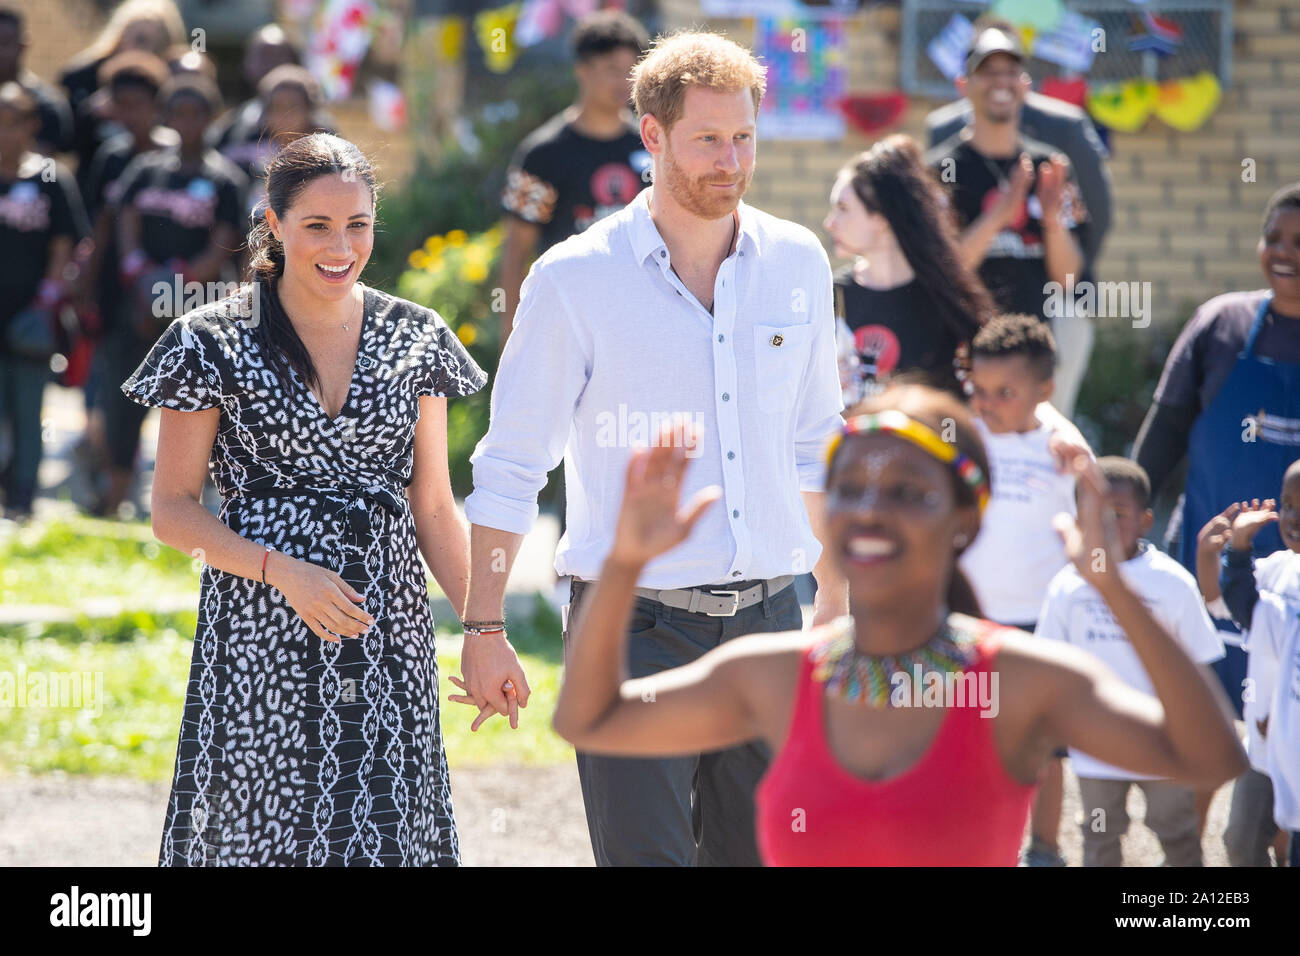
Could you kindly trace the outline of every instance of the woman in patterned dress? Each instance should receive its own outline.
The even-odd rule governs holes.
[[[371,166],[353,143],[316,133],[291,142],[268,165],[268,210],[249,235],[251,286],[174,321],[121,390],[137,402],[162,407],[152,502],[153,529],[159,540],[203,561],[197,632],[160,855],[160,865],[456,865],[459,852],[440,731],[433,629],[420,554],[458,609],[466,590],[468,538],[454,506],[446,461],[446,398],[476,392],[487,379],[437,313],[358,283],[372,250],[376,189]],[[215,518],[199,502],[206,466],[224,500]]]

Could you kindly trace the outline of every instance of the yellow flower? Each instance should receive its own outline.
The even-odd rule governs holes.
[[[442,56],[447,61],[453,63],[459,61],[463,48],[465,36],[465,21],[459,17],[448,17],[441,25],[439,38]]]
[[[468,237],[467,233],[464,230],[456,229],[449,232],[445,237],[447,245],[453,248],[457,248],[464,245]]]
[[[408,255],[408,263],[414,269],[422,269],[426,267],[428,256],[421,250],[417,249]]]
[[[461,277],[464,281],[474,283],[482,282],[488,277],[489,271],[486,264],[477,261],[467,260],[462,266],[460,272]]]
[[[477,336],[477,330],[471,323],[463,323],[457,330],[458,339],[466,346],[472,346],[476,340]]]
[[[517,2],[495,9],[481,11],[476,15],[474,24],[480,47],[484,51],[485,62],[489,69],[496,73],[507,73],[521,52],[514,38],[515,29],[523,4]]]
[[[424,250],[431,255],[435,255],[439,253],[445,244],[445,241],[442,236],[435,235],[428,238],[424,245]]]

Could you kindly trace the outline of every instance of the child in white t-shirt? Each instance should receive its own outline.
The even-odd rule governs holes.
[[[1276,826],[1292,833],[1291,864],[1297,864],[1295,844],[1300,827],[1300,607],[1271,592],[1261,591],[1243,645],[1252,656],[1265,659],[1274,676],[1266,717],[1262,728],[1265,744],[1264,766],[1272,784],[1274,821]]]
[[[960,566],[972,586],[985,618],[1032,633],[1051,579],[1069,560],[1051,521],[1057,513],[1075,514],[1074,477],[1058,469],[1062,458],[1091,453],[1077,429],[1050,405],[1057,354],[1050,328],[1039,317],[1000,314],[979,330],[971,342],[971,368],[967,382],[971,407],[990,462],[991,498],[983,515],[979,535],[961,557]],[[1023,862],[1032,866],[1064,866],[1057,846],[1063,794],[1063,773],[1060,759],[1051,761],[1042,775],[1031,818],[1032,840]]]
[[[1154,615],[1180,641],[1193,659],[1205,665],[1224,656],[1223,645],[1203,603],[1194,578],[1175,561],[1142,539],[1153,524],[1149,481],[1143,468],[1126,459],[1107,456],[1098,462],[1111,487],[1107,498],[1116,522],[1116,530],[1127,557],[1120,572]],[[1084,866],[1121,866],[1121,837],[1128,831],[1127,796],[1134,783],[1143,790],[1147,804],[1145,823],[1159,837],[1168,865],[1191,866],[1203,864],[1195,792],[1191,787],[1149,777],[1106,764],[1082,752],[1070,750],[1070,759],[1080,785],[1083,813]],[[1152,693],[1154,688],[1138,656],[1097,591],[1069,564],[1052,579],[1040,616],[1036,635],[1081,646],[1108,664],[1124,682],[1143,692]]]
[[[1243,645],[1248,654],[1246,686],[1243,690],[1243,712],[1247,729],[1247,750],[1252,768],[1235,782],[1225,841],[1230,863],[1235,866],[1269,866],[1267,847],[1272,842],[1280,866],[1285,854],[1274,838],[1285,844],[1285,826],[1279,835],[1275,789],[1269,770],[1270,730],[1275,724],[1269,710],[1282,691],[1278,678],[1279,662],[1289,660],[1280,652],[1285,635],[1277,607],[1300,607],[1300,461],[1296,461],[1284,473],[1280,498],[1232,506],[1206,526],[1208,537],[1226,544],[1216,591],[1221,592],[1220,602],[1240,626],[1248,628]],[[1256,561],[1252,560],[1253,540],[1258,531],[1276,520],[1285,548]],[[1254,634],[1262,615],[1271,631],[1265,636]],[[1300,853],[1300,841],[1293,840],[1292,857]],[[1272,601],[1272,609],[1263,608],[1266,596]]]

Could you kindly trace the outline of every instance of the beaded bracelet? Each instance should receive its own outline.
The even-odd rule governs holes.
[[[480,636],[499,633],[505,633],[505,619],[497,621],[461,621],[462,631],[466,635]]]

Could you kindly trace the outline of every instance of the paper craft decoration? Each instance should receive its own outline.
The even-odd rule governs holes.
[[[1091,68],[1095,54],[1093,48],[1093,31],[1101,28],[1099,23],[1074,11],[1067,11],[1062,16],[1058,24],[1050,30],[1038,32],[1032,46],[1033,56],[1057,64],[1072,72],[1085,73]]]
[[[1085,109],[1088,92],[1088,84],[1084,78],[1065,79],[1058,77],[1045,77],[1041,82],[1039,93]]]
[[[758,132],[765,138],[797,140],[839,140],[845,132],[845,118],[835,104],[846,91],[846,54],[844,21],[841,17],[815,20],[762,17],[755,21],[753,53],[767,68],[767,90],[758,115]]]
[[[324,97],[328,100],[335,101],[347,98],[351,94],[357,70],[371,42],[376,8],[372,0],[325,0],[309,42],[303,62],[320,83]]]
[[[992,5],[991,12],[993,16],[1007,20],[1018,27],[1032,27],[1035,33],[1052,30],[1058,25],[1064,12],[1063,0],[997,0]],[[1030,44],[1026,41],[1027,49]]]
[[[1174,21],[1148,13],[1143,13],[1140,21],[1146,32],[1129,36],[1127,41],[1128,49],[1133,52],[1153,52],[1161,56],[1169,56],[1175,54],[1182,43],[1183,37],[1181,28]]]
[[[1087,111],[1102,124],[1122,132],[1133,132],[1140,128],[1152,112],[1173,128],[1187,133],[1202,127],[1218,106],[1222,95],[1218,79],[1212,72],[1202,71],[1194,76],[1166,81],[1161,85],[1145,78],[1135,78],[1093,91],[1087,98]]]
[[[1161,86],[1154,108],[1156,116],[1173,128],[1185,132],[1190,132],[1200,128],[1216,110],[1223,94],[1215,73],[1203,71],[1196,75],[1166,82]]]
[[[909,103],[907,96],[899,91],[882,94],[850,95],[842,97],[836,102],[836,106],[855,129],[864,134],[871,136],[898,124],[906,113]]]
[[[596,11],[598,7],[598,0],[525,0],[515,30],[515,41],[522,49],[534,45],[559,33],[565,21],[565,14],[577,20]]]
[[[806,3],[801,0],[701,0],[701,11],[705,17],[742,18],[762,16],[795,17],[802,19],[829,17],[837,17],[856,12],[862,5],[862,0],[817,0],[813,3]]]
[[[368,89],[369,112],[372,120],[379,129],[389,132],[400,130],[405,127],[407,117],[405,99],[401,89],[392,83],[379,79],[369,81]]]
[[[522,3],[517,2],[499,8],[482,11],[475,15],[475,32],[484,55],[486,66],[495,73],[506,73],[511,69],[521,51],[514,37],[515,28],[520,15]]]
[[[966,56],[974,38],[974,26],[970,20],[958,13],[953,13],[948,22],[927,46],[927,52],[938,69],[947,79],[952,80],[964,74]]]
[[[466,28],[466,24],[463,18],[456,16],[443,18],[437,25],[437,47],[443,59],[451,64],[457,64],[463,57]]]
[[[1092,116],[1109,128],[1123,132],[1135,132],[1143,126],[1154,107],[1158,94],[1158,86],[1154,81],[1144,78],[1135,78],[1119,83],[1106,85],[1091,92],[1087,100],[1087,109]]]

